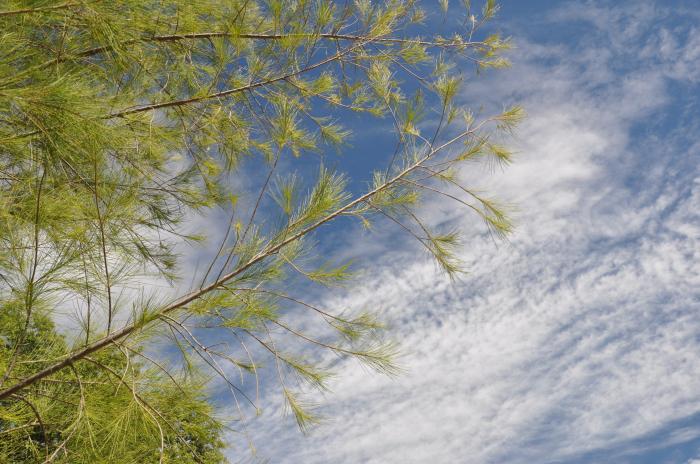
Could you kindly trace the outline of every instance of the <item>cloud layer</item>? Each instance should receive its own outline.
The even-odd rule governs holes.
[[[353,362],[344,362],[323,411],[333,419],[303,439],[290,422],[266,415],[252,423],[250,431],[262,455],[277,463],[448,463],[598,462],[592,456],[616,456],[616,462],[625,462],[653,447],[696,442],[700,437],[700,412],[700,236],[700,121],[697,117],[700,45],[700,30],[685,23],[682,15],[648,2],[632,7],[573,2],[542,16],[534,27],[582,26],[578,37],[558,42],[520,36],[513,69],[471,85],[463,99],[498,106],[518,100],[530,113],[515,142],[520,158],[506,172],[464,171],[465,180],[517,205],[518,230],[508,244],[494,245],[470,215],[443,200],[427,205],[425,213],[434,223],[449,221],[473,231],[462,255],[471,272],[460,284],[450,284],[429,261],[415,260],[415,250],[396,250],[351,292],[327,297],[326,307],[380,307],[407,353],[402,362],[409,371],[394,380],[367,372]]]

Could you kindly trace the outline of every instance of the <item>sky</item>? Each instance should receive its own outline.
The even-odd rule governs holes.
[[[281,417],[281,397],[265,390],[261,417],[249,421],[247,432],[257,447],[257,459],[274,463],[568,463],[700,464],[700,129],[700,1],[540,1],[504,0],[495,26],[515,42],[510,69],[478,76],[465,68],[466,83],[459,100],[465,105],[499,109],[517,102],[529,113],[509,144],[517,153],[515,162],[504,170],[472,165],[460,172],[461,179],[511,205],[517,228],[507,242],[494,242],[476,218],[443,199],[428,200],[420,212],[430,224],[458,226],[467,233],[461,256],[470,272],[458,282],[450,282],[410,240],[389,229],[373,234],[330,228],[325,233],[343,248],[331,253],[352,252],[367,269],[351,287],[316,296],[325,307],[374,308],[390,324],[391,336],[401,342],[403,373],[393,378],[374,373],[351,360],[334,360],[338,376],[320,399],[320,411],[329,419],[306,435],[300,433],[291,417]],[[359,127],[369,142],[358,145],[354,158],[344,161],[350,173],[366,171],[386,143],[374,126]],[[231,462],[239,462],[245,453],[232,439]]]

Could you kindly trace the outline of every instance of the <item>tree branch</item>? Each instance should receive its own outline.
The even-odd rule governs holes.
[[[455,40],[442,42],[407,39],[398,37],[372,38],[368,36],[348,34],[320,33],[265,34],[233,33],[222,31],[213,31],[211,32],[201,32],[166,35],[160,35],[124,41],[119,45],[129,45],[137,43],[160,42],[173,42],[189,40],[220,38],[264,40],[277,40],[299,38],[352,41],[368,41],[391,44],[401,44],[420,45],[428,47],[442,47],[446,48],[486,46],[485,42],[460,42]],[[96,55],[113,49],[114,45],[97,47],[76,53],[74,57],[86,57]],[[69,60],[71,56],[66,56],[47,62],[53,64]]]
[[[285,80],[298,75],[306,73],[340,58],[358,48],[364,45],[367,41],[363,41],[304,68],[287,74],[267,79],[260,80],[247,85],[197,97],[190,98],[159,103],[154,103],[134,108],[122,110],[105,116],[104,119],[110,119],[143,112],[152,111],[158,109],[187,105],[201,101],[224,97],[237,93],[261,87]]]
[[[12,16],[15,15],[30,14],[56,10],[77,7],[81,4],[77,2],[67,2],[62,4],[51,6],[33,8],[29,8],[17,10],[0,11],[0,17]]]
[[[410,165],[389,180],[353,200],[304,229],[274,245],[269,246],[257,254],[246,263],[226,274],[207,286],[183,296],[164,307],[143,321],[134,322],[69,355],[64,359],[36,373],[11,387],[0,392],[0,400],[4,399],[17,392],[59,371],[75,361],[82,359],[116,341],[126,337],[132,333],[137,331],[156,319],[182,308],[206,294],[217,289],[221,286],[277,252],[290,243],[294,242],[334,219],[349,212],[354,208],[400,181],[430,159],[437,153],[477,131],[492,119],[487,119],[477,126],[461,133],[440,145],[429,150],[427,154]]]

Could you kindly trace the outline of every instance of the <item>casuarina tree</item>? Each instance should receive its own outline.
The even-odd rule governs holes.
[[[223,462],[224,430],[241,431],[260,405],[261,379],[274,383],[302,430],[316,422],[308,387],[323,388],[331,371],[321,357],[309,355],[309,347],[353,358],[381,372],[394,373],[397,347],[389,341],[373,307],[360,311],[320,307],[300,296],[300,288],[337,285],[352,276],[349,263],[328,258],[315,243],[338,230],[333,223],[369,228],[382,221],[414,240],[453,278],[462,271],[458,258],[459,231],[434,228],[421,219],[421,200],[437,195],[483,220],[494,234],[507,234],[512,225],[496,203],[460,180],[460,171],[474,161],[509,163],[511,154],[500,142],[523,116],[518,106],[493,115],[468,109],[460,102],[460,85],[508,62],[498,53],[510,47],[508,40],[489,30],[498,6],[491,0],[479,4],[420,1],[234,0],[2,0],[0,8],[0,462]],[[339,153],[352,158],[354,141],[373,137],[351,128],[372,120],[394,132],[393,149],[371,155],[380,161],[360,191],[357,180],[329,167]],[[299,322],[301,313],[315,316],[325,329],[318,332]],[[219,385],[228,390],[227,413],[216,412]],[[183,250],[208,258],[197,267],[181,257]]]

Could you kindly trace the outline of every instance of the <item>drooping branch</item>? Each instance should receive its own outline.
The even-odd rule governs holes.
[[[48,461],[48,451],[49,453],[48,444],[48,437],[44,423],[40,414],[38,410],[34,404],[22,396],[16,394],[12,396],[23,402],[31,409],[42,432],[42,436],[44,441],[44,446],[45,454]]]

